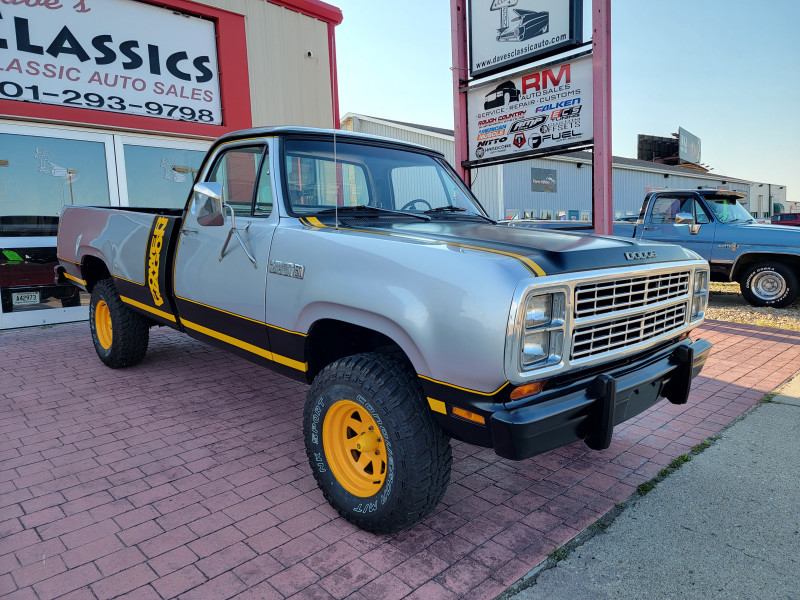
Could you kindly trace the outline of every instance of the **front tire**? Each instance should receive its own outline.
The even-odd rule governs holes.
[[[740,284],[741,292],[746,301],[756,307],[772,307],[781,308],[789,305],[796,300],[800,291],[797,277],[790,266],[780,263],[770,263],[765,262],[754,264],[744,271]]]
[[[433,419],[418,381],[410,368],[396,358],[374,353],[365,353],[334,361],[318,374],[309,390],[305,407],[303,429],[307,454],[313,474],[325,497],[341,516],[363,529],[378,534],[392,533],[410,527],[428,514],[442,498],[449,482],[452,459],[449,440]]]
[[[89,318],[91,334],[95,349],[102,362],[112,368],[120,368],[132,366],[139,363],[145,356],[149,340],[149,322],[145,317],[134,312],[123,303],[111,279],[106,279],[97,283],[92,291]]]

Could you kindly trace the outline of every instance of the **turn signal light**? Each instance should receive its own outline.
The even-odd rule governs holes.
[[[516,400],[524,397],[536,395],[541,392],[548,380],[540,381],[523,385],[516,388],[511,392],[510,397],[511,400]]]
[[[484,417],[478,414],[456,407],[452,407],[452,414],[459,417],[463,418],[476,423],[484,425],[485,421]]]

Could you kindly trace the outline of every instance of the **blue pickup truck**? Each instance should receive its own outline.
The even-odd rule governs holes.
[[[754,306],[786,307],[796,300],[800,291],[800,231],[792,228],[757,223],[740,202],[745,195],[737,192],[711,190],[666,190],[647,193],[638,218],[635,222],[615,222],[613,232],[615,236],[678,244],[695,252],[709,262],[712,281],[739,282],[744,299]],[[568,229],[576,227],[574,222],[541,223],[518,221],[507,221],[507,225],[514,226]]]

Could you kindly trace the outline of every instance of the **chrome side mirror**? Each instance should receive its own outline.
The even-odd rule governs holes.
[[[675,221],[676,224],[694,224],[694,218],[691,213],[680,212],[676,214]]]
[[[197,221],[199,226],[224,226],[223,203],[222,195],[223,191],[222,184],[215,182],[201,182],[194,185],[193,190],[195,194],[194,202],[197,213]]]

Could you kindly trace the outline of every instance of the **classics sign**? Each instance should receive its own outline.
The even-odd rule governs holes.
[[[549,66],[470,89],[467,96],[469,159],[470,163],[493,162],[518,155],[527,156],[562,148],[587,144],[592,140],[592,56],[584,57]]]
[[[550,56],[579,44],[582,37],[582,0],[468,0],[470,72],[471,77],[483,76]]]
[[[131,0],[0,0],[0,99],[33,102],[209,124],[222,124],[215,26],[213,22]]]

